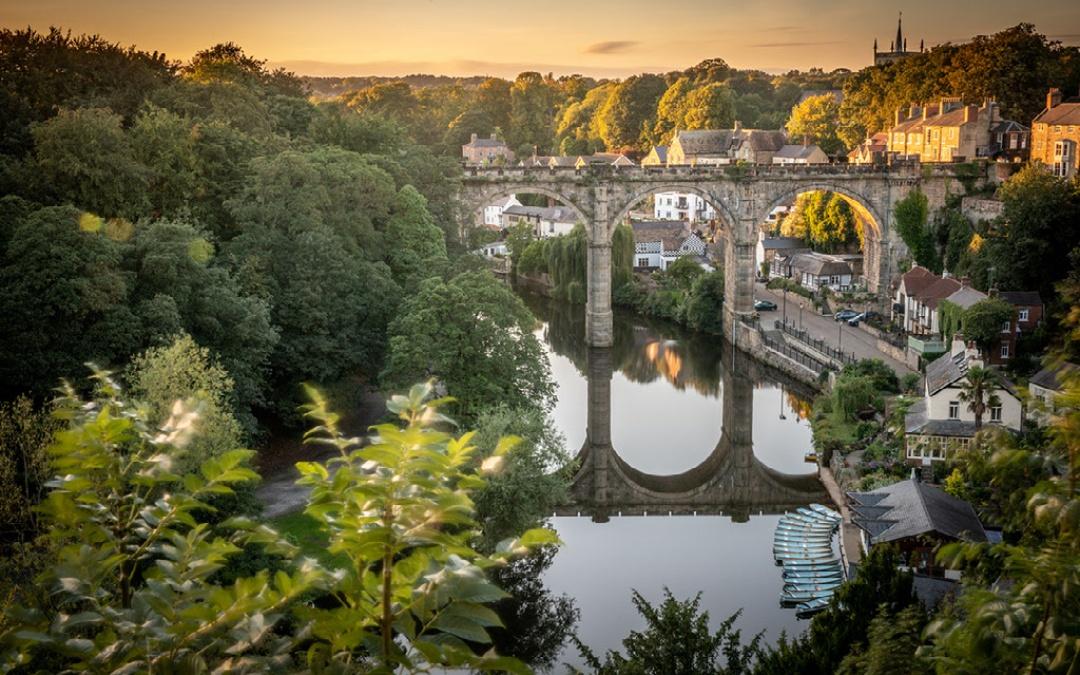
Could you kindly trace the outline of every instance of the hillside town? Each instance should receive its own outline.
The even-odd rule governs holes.
[[[119,0],[100,0],[90,11],[74,1],[0,3],[0,593],[0,671],[7,673],[529,673],[709,675],[1078,674],[1080,660],[1080,9],[1063,0],[1024,7],[979,3],[888,9],[855,0],[734,5],[693,0],[652,12],[618,0],[579,3],[571,13],[511,0],[494,9],[446,3],[266,3],[257,10],[221,3],[190,7],[150,0],[141,14]]]

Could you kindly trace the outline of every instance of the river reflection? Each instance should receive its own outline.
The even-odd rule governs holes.
[[[553,416],[572,453],[579,450],[580,469],[573,487],[574,502],[551,521],[565,542],[544,578],[550,591],[574,598],[581,613],[578,636],[598,652],[617,647],[627,632],[644,627],[629,601],[634,588],[651,601],[660,601],[664,585],[683,598],[703,590],[702,605],[717,623],[742,607],[739,625],[747,638],[762,629],[771,643],[783,629],[794,633],[803,630],[791,611],[779,607],[780,576],[771,556],[771,535],[780,514],[799,505],[828,499],[802,455],[810,448],[810,430],[805,417],[807,393],[750,360],[721,347],[720,340],[617,314],[613,348],[591,350],[584,342],[584,316],[580,307],[561,307],[531,295],[524,300],[543,323],[540,334],[548,349],[559,398]],[[571,649],[563,654],[564,661],[581,665]]]

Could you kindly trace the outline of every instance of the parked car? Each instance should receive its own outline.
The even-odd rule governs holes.
[[[850,309],[845,309],[838,311],[834,316],[835,321],[847,321],[859,315],[860,313]]]
[[[868,320],[881,319],[881,316],[878,312],[871,311],[861,313],[856,316],[851,318],[847,321],[850,326],[857,327],[860,322]]]
[[[777,304],[771,301],[762,299],[763,300],[757,300],[754,304],[754,309],[758,311],[773,311],[777,309]]]

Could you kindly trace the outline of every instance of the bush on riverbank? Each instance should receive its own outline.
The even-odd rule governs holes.
[[[699,331],[715,334],[722,334],[722,309],[725,283],[722,269],[708,272],[690,258],[679,258],[664,271],[653,272],[647,279],[636,278],[630,283],[616,289],[612,299],[615,305],[627,308],[646,316],[672,321]]]

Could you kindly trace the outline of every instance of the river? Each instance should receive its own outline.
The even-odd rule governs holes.
[[[564,542],[543,578],[549,591],[573,598],[580,612],[577,636],[597,654],[620,647],[622,637],[646,624],[633,608],[630,595],[634,588],[652,603],[661,601],[665,586],[679,599],[701,594],[701,608],[709,612],[714,627],[737,610],[744,641],[763,630],[766,642],[774,642],[781,632],[800,633],[807,624],[778,603],[782,577],[771,556],[771,537],[780,514],[802,504],[826,499],[804,456],[811,444],[806,391],[741,354],[735,355],[717,339],[625,315],[616,315],[614,347],[604,350],[589,349],[584,342],[583,308],[559,305],[534,296],[524,298],[542,324],[537,333],[546,347],[559,396],[552,418],[566,440],[566,448],[583,462],[574,486],[575,503],[550,520]],[[565,646],[559,662],[582,665],[575,648]]]

